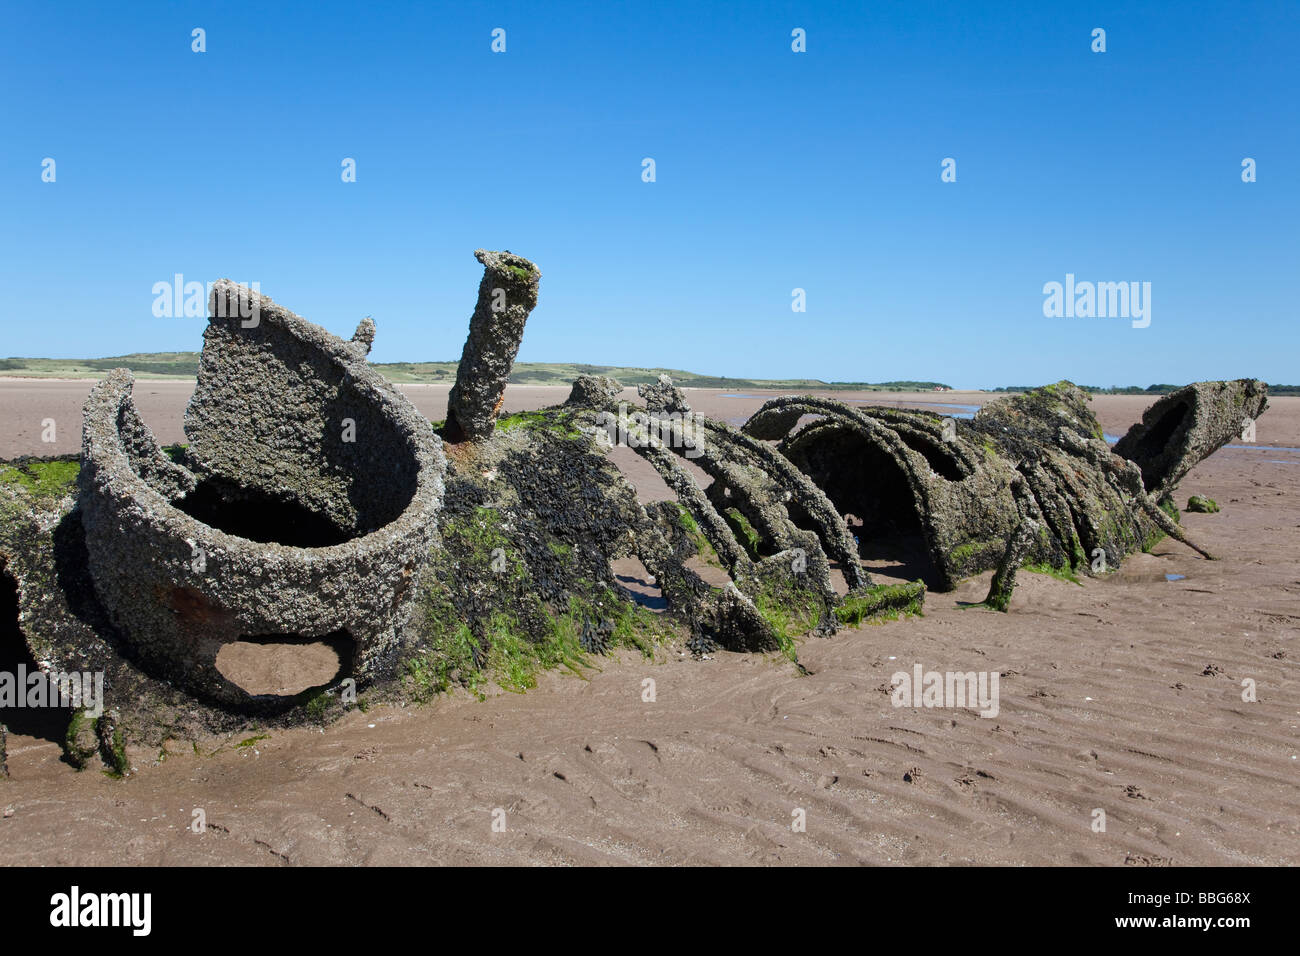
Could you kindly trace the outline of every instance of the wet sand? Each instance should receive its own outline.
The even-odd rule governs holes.
[[[246,748],[231,741],[176,741],[160,754],[134,751],[135,774],[120,782],[64,765],[56,742],[11,734],[8,781],[0,781],[0,840],[7,863],[70,864],[745,864],[1294,864],[1300,861],[1300,646],[1300,455],[1261,446],[1300,447],[1300,398],[1278,398],[1259,421],[1256,448],[1224,449],[1190,473],[1178,493],[1213,496],[1224,511],[1182,519],[1223,560],[1209,563],[1172,540],[1130,560],[1113,577],[1076,584],[1023,573],[1008,615],[960,607],[985,593],[987,573],[946,594],[929,594],[924,618],[870,626],[801,644],[804,677],[779,658],[725,653],[697,662],[675,648],[654,664],[627,653],[605,661],[585,679],[551,673],[526,695],[452,696],[423,707],[377,707],[327,728],[279,732]],[[0,457],[78,450],[81,403],[91,383],[0,382]],[[1000,714],[987,720],[970,711],[891,706],[890,675],[918,663],[927,670],[1000,671]],[[143,416],[164,442],[178,441],[187,383],[139,382],[135,391]],[[1093,402],[1105,431],[1120,435],[1152,400],[1104,395]],[[689,400],[704,414],[741,421],[760,401],[693,389]],[[884,402],[979,404],[993,395],[953,393],[844,395]],[[511,387],[505,408],[513,410],[560,402],[566,389]],[[424,414],[443,418],[445,386],[404,386]],[[53,447],[38,440],[45,416],[59,423]],[[189,830],[195,808],[206,813],[206,833]],[[1241,700],[1246,678],[1256,681],[1258,701]],[[643,701],[644,679],[655,680],[655,701]],[[1094,832],[1097,809],[1105,812],[1105,832]],[[802,810],[807,831],[791,831]]]

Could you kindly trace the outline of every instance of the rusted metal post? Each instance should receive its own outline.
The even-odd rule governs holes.
[[[451,441],[484,439],[492,433],[511,371],[521,343],[527,318],[537,302],[541,271],[530,261],[513,253],[477,250],[474,255],[486,267],[454,384],[449,395],[445,437]]]

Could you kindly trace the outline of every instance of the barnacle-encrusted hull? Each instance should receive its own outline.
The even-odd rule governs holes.
[[[1081,388],[1065,382],[988,403],[968,422],[926,412],[852,406],[831,399],[802,396],[772,398],[744,425],[744,433],[779,442],[778,448],[824,489],[840,513],[863,517],[862,538],[901,527],[914,530],[925,543],[935,588],[947,591],[968,575],[999,567],[1013,553],[1013,565],[1028,560],[1083,574],[1117,567],[1123,558],[1167,534],[1186,541],[1167,504],[1179,479],[1265,410],[1267,388],[1261,381],[1198,382],[1164,398],[1111,450]],[[804,428],[794,426],[806,416],[814,417]]]
[[[441,437],[365,360],[375,328],[368,320],[345,342],[257,295],[223,281],[214,288],[197,386],[184,422],[189,445],[162,450],[133,407],[130,372],[118,369],[93,391],[85,409],[81,462],[45,462],[62,477],[30,494],[0,482],[0,561],[17,582],[22,633],[40,669],[104,671],[111,712],[96,728],[106,760],[118,767],[123,735],[156,742],[179,727],[229,728],[238,714],[291,723],[340,711],[318,688],[287,696],[252,695],[223,675],[216,657],[230,642],[329,639],[348,649],[339,675],[404,698],[461,684],[476,689],[485,672],[513,690],[530,685],[533,665],[576,664],[619,643],[646,651],[681,628],[692,650],[781,651],[797,664],[796,637],[919,610],[928,588],[948,590],[973,573],[995,570],[987,604],[1005,611],[1021,564],[1031,561],[1081,575],[1112,567],[1166,533],[1198,549],[1171,514],[1170,497],[1180,478],[1266,409],[1266,387],[1252,380],[1196,383],[1162,398],[1112,450],[1080,389],[1066,382],[989,403],[969,421],[804,395],[772,399],[740,428],[694,414],[681,390],[665,379],[638,388],[643,404],[617,402],[622,387],[610,378],[581,376],[564,405],[500,419],[499,406],[542,273],[522,256],[479,250],[485,270]],[[659,474],[676,499],[643,504],[610,455],[615,444],[627,445]],[[894,547],[915,548],[923,557],[911,582],[880,585],[869,576],[862,558]],[[614,569],[635,557],[660,593],[666,616],[636,606]],[[95,748],[85,720],[73,720],[68,753],[81,759]]]
[[[237,294],[234,287],[220,282],[213,292],[213,313],[186,427],[191,443],[179,464],[163,452],[133,407],[130,372],[118,369],[94,389],[85,409],[80,504],[94,589],[130,653],[144,668],[206,700],[237,709],[261,711],[289,706],[296,701],[251,695],[221,675],[217,654],[233,640],[340,638],[353,646],[344,674],[363,684],[395,676],[417,578],[434,544],[445,462],[438,439],[401,394],[364,363],[365,348],[333,337],[259,296],[259,323],[246,329],[236,311],[217,307],[221,297]]]

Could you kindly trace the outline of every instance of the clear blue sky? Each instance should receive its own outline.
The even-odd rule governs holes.
[[[170,279],[255,281],[277,302],[345,337],[366,313],[377,320],[376,362],[458,358],[481,271],[474,248],[507,248],[537,261],[544,279],[519,359],[675,367],[737,377],[809,376],[832,380],[934,379],[972,388],[1070,379],[1091,384],[1144,384],[1251,375],[1275,382],[1300,382],[1300,3],[1160,3],[566,3],[43,3],[10,1],[0,35],[0,355],[84,357],[200,348],[203,319],[154,318],[152,284]],[[1044,318],[1042,286],[1071,272],[1081,280],[1152,282],[1151,327],[1116,318]],[[939,181],[943,158],[957,159],[957,183]],[[342,158],[357,159],[357,183],[341,182]],[[790,51],[792,28],[807,30],[807,53]],[[1258,182],[1241,182],[1242,158],[1257,160]],[[206,29],[207,53],[191,52],[192,28]],[[656,159],[657,182],[641,182],[642,157]],[[807,313],[791,312],[792,288],[806,289]],[[505,54],[490,51],[494,27],[507,29]],[[1107,53],[1091,52],[1093,28],[1106,29]],[[57,182],[41,182],[43,158],[55,158]]]

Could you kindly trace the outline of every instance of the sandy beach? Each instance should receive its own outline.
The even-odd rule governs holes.
[[[8,864],[348,865],[363,864],[1083,864],[1118,866],[1300,863],[1300,499],[1300,398],[1275,398],[1258,424],[1256,445],[1223,449],[1192,471],[1178,492],[1216,498],[1221,514],[1183,514],[1184,524],[1222,558],[1211,563],[1168,538],[1105,580],[1066,581],[1025,572],[1007,615],[961,606],[984,597],[988,574],[927,597],[924,616],[805,640],[799,650],[806,677],[781,658],[722,652],[700,661],[674,647],[656,664],[627,653],[605,660],[584,679],[551,672],[528,694],[452,695],[427,706],[378,706],[326,728],[279,732],[242,748],[237,740],[172,741],[163,752],[132,751],[134,773],[122,782],[70,768],[52,736],[9,734],[9,780],[0,782],[0,840]],[[93,382],[0,380],[0,457],[76,452],[80,444],[80,408]],[[894,707],[889,694],[891,674],[917,663],[933,669],[1001,673],[1000,713],[985,719],[971,710]],[[162,442],[182,441],[181,420],[192,382],[139,381],[134,396],[145,420]],[[696,411],[738,424],[761,404],[763,393],[688,390]],[[839,394],[832,397],[914,407],[978,405],[996,396],[976,392]],[[1092,404],[1106,432],[1121,435],[1153,399],[1099,395]],[[562,402],[567,388],[509,387],[504,409],[514,411]],[[401,386],[430,419],[445,416],[446,386]],[[660,496],[638,457],[615,456],[646,498]],[[56,441],[41,442],[44,418],[56,421]],[[206,833],[189,829],[196,808],[206,815]],[[1244,680],[1255,681],[1258,700],[1243,701]],[[654,702],[642,699],[645,679],[655,683]],[[504,812],[505,832],[492,830],[495,812]],[[791,830],[801,812],[807,830]]]

